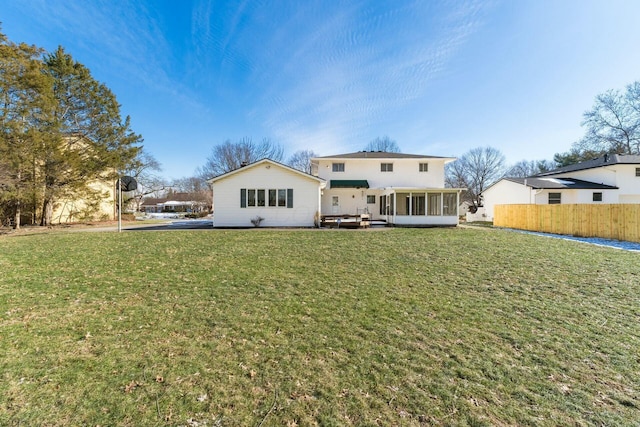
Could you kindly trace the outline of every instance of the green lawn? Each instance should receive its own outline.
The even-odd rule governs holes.
[[[52,233],[21,236],[0,236],[0,425],[103,425],[266,426],[327,425],[637,425],[640,415],[640,256],[635,253],[492,229],[388,229],[377,231],[251,229],[158,232]]]

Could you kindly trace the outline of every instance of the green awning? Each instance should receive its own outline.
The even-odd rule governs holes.
[[[330,188],[369,188],[368,180],[330,180]]]

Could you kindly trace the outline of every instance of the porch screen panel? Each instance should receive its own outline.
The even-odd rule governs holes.
[[[287,189],[287,208],[293,208],[293,189]]]
[[[246,189],[241,189],[240,192],[240,207],[242,208],[246,208]]]
[[[457,193],[443,193],[443,214],[447,216],[455,216],[457,213]]]
[[[404,216],[409,215],[410,207],[410,200],[409,193],[398,193],[396,194],[397,202],[397,212],[396,210],[397,215],[401,215]]]
[[[412,196],[412,215],[420,216],[424,216],[425,214],[425,195],[423,194],[415,194],[415,192]]]
[[[441,201],[442,193],[429,193],[427,198],[428,202],[428,206],[427,207],[428,211],[428,215],[433,216],[441,216]]]
[[[261,189],[257,190],[257,206],[262,207],[266,206],[265,205],[265,191],[264,189]]]

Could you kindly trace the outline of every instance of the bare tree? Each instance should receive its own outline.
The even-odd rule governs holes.
[[[209,179],[239,168],[244,164],[248,164],[266,158],[280,162],[284,156],[284,150],[281,145],[273,142],[267,138],[263,138],[262,142],[256,143],[250,138],[244,138],[235,143],[228,140],[221,144],[215,146],[204,164],[196,170],[196,174],[203,179]]]
[[[640,154],[640,82],[636,82],[627,86],[625,92],[610,90],[597,96],[593,108],[584,113],[582,125],[586,127],[585,136],[574,145],[582,151],[590,151],[606,153],[629,154]]]
[[[463,155],[455,161],[447,165],[446,170],[445,182],[448,187],[459,188],[467,188],[467,191],[463,193],[462,199],[470,202],[475,206],[481,206],[481,193],[504,175],[505,167],[505,156],[498,150],[492,147],[474,148]]]
[[[632,109],[633,109],[640,114],[640,81],[637,81],[627,86],[627,90],[625,96],[627,101]]]
[[[527,177],[552,170],[557,167],[555,162],[547,160],[541,160],[533,161],[521,160],[514,165],[509,168],[505,174],[505,176],[510,177]]]
[[[207,181],[200,177],[196,176],[192,176],[190,177],[185,177],[174,180],[170,191],[173,193],[183,193],[188,194],[190,200],[196,202],[202,207],[206,206],[206,210],[210,212],[212,208],[212,191],[210,186]]]
[[[366,151],[378,151],[394,153],[400,153],[401,150],[396,141],[387,136],[379,137],[374,139],[367,144],[364,149]]]
[[[312,168],[311,159],[318,156],[314,151],[310,150],[299,150],[294,153],[288,160],[287,164],[293,168],[309,174],[313,173],[312,172]]]
[[[162,171],[161,165],[154,156],[143,149],[124,172],[124,175],[128,175],[134,177],[138,183],[138,187],[126,201],[127,205],[130,207],[132,206],[135,211],[139,211],[142,200],[147,196],[161,192],[167,189],[168,185],[165,179],[156,173]]]

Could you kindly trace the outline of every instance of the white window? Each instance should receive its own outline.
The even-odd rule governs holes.
[[[335,172],[344,172],[345,170],[345,164],[343,163],[332,163],[332,171]]]
[[[635,171],[635,175],[636,177],[640,177],[640,167],[638,168],[636,168]]]
[[[376,197],[374,196],[376,195],[367,195],[367,204],[375,204]]]
[[[381,163],[381,172],[393,172],[393,163]]]
[[[278,189],[278,206],[281,207],[287,206],[286,205],[286,190],[282,189]]]
[[[592,201],[597,202],[601,202],[603,199],[603,193],[601,192],[594,192],[593,194]]]
[[[293,189],[243,189],[240,190],[240,208],[255,207],[266,207],[268,202],[268,207],[280,207],[293,208]]]
[[[428,172],[428,163],[420,163],[419,166],[419,172]]]
[[[548,204],[561,204],[561,193],[549,193],[548,196]]]

